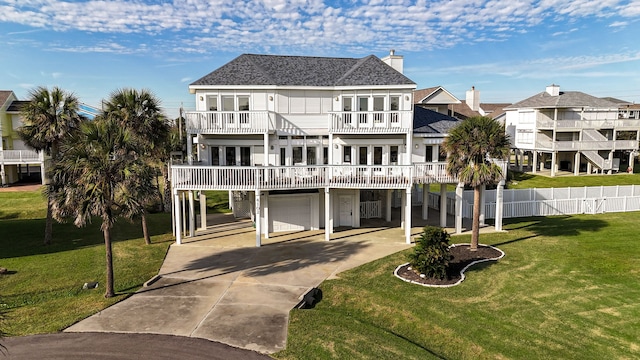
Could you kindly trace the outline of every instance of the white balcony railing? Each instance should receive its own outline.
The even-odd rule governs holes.
[[[634,128],[640,127],[640,120],[630,119],[619,119],[615,118],[605,119],[583,119],[559,120],[554,122],[554,120],[542,115],[538,117],[536,125],[538,129],[553,129],[555,124],[555,128],[564,130],[573,129],[611,129]]]
[[[357,111],[333,112],[329,114],[329,132],[334,133],[408,133],[412,128],[413,116],[412,111],[397,111]]]
[[[43,154],[34,150],[2,150],[0,153],[0,162],[7,164],[19,164],[36,163],[44,161]]]
[[[186,129],[188,133],[197,134],[263,134],[268,132],[273,128],[271,118],[268,111],[195,111],[191,112],[185,112]]]
[[[536,149],[540,150],[559,151],[575,151],[598,150],[632,150],[638,148],[638,143],[634,140],[599,141],[558,141],[554,142],[550,140],[542,140],[540,139],[536,141]]]
[[[404,188],[410,187],[414,183],[456,183],[456,178],[446,175],[446,166],[442,162],[416,165],[374,165],[366,166],[344,165],[247,167],[231,166],[201,166],[173,165],[171,174],[172,184],[176,189],[185,190],[253,190],[306,189],[327,187],[336,188],[356,188],[381,189]]]
[[[433,162],[429,163],[414,164],[414,168],[415,167],[413,179],[414,183],[423,183],[427,184],[432,183],[453,183],[457,182],[456,178],[448,174],[446,170],[447,164],[446,162]]]

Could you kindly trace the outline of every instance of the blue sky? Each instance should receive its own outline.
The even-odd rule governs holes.
[[[562,90],[575,90],[602,97],[609,96],[637,103],[640,99],[640,0],[438,0],[398,1],[244,0],[0,0],[0,90],[14,90],[20,99],[26,99],[28,90],[36,86],[58,86],[75,93],[83,102],[96,106],[114,90],[123,87],[148,88],[160,97],[169,116],[176,117],[179,107],[193,108],[194,99],[187,85],[243,53],[351,57],[361,57],[371,54],[383,57],[392,49],[404,57],[405,74],[422,88],[441,85],[462,100],[472,85],[479,89],[482,102],[516,102],[542,91],[548,84],[559,84]]]

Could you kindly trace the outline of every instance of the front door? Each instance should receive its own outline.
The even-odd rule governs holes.
[[[353,201],[353,197],[348,195],[340,195],[339,198],[339,226],[353,226],[353,205],[352,207]]]

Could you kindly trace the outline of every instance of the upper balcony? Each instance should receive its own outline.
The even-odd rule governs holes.
[[[18,164],[29,164],[40,163],[44,161],[43,153],[32,150],[2,150],[0,153],[0,163],[4,163],[5,165]]]
[[[335,188],[390,189],[402,189],[410,187],[413,183],[457,183],[456,178],[446,174],[446,163],[426,163],[413,165],[342,165],[243,167],[235,166],[201,166],[173,165],[171,175],[174,188],[182,190],[260,190],[313,189],[326,187]]]
[[[264,134],[274,129],[272,115],[267,111],[190,111],[185,113],[186,131],[192,134]]]
[[[619,118],[618,114],[614,112],[583,112],[567,113],[558,113],[558,120],[554,122],[553,118],[544,113],[538,113],[536,121],[536,125],[538,129],[549,129],[568,130],[577,129],[575,130],[586,129],[637,129],[640,125],[640,120],[636,119],[623,119]]]
[[[393,110],[391,111],[356,111],[334,112],[329,114],[329,133],[354,134],[398,133],[408,133],[412,130],[413,118],[413,111],[406,111]]]
[[[536,150],[561,151],[582,151],[595,150],[593,151],[602,150],[633,150],[638,148],[638,142],[634,140],[598,141],[553,141],[546,139],[538,139],[536,142]]]

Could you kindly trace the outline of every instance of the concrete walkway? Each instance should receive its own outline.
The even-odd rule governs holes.
[[[285,348],[289,312],[309,289],[342,271],[407,248],[401,241],[403,232],[399,229],[359,229],[360,235],[351,234],[352,230],[335,233],[336,240],[325,242],[323,231],[310,231],[272,235],[260,248],[255,248],[255,231],[249,221],[232,221],[231,215],[212,219],[218,224],[208,228],[204,235],[187,239],[183,245],[171,245],[157,280],[129,298],[106,309],[68,328],[66,332],[119,332],[169,334],[202,338],[265,353],[272,353]]]
[[[66,332],[103,332],[167,334],[202,338],[264,353],[273,353],[285,348],[289,312],[309,289],[343,271],[411,247],[403,242],[404,232],[396,227],[370,227],[355,229],[336,229],[331,241],[324,241],[324,231],[311,231],[271,234],[270,239],[264,239],[262,248],[255,248],[255,230],[249,221],[235,221],[231,215],[215,215],[209,217],[209,228],[200,231],[198,236],[186,239],[182,245],[172,245],[155,281],[132,296],[68,328]],[[419,234],[422,227],[414,227],[412,233]]]

